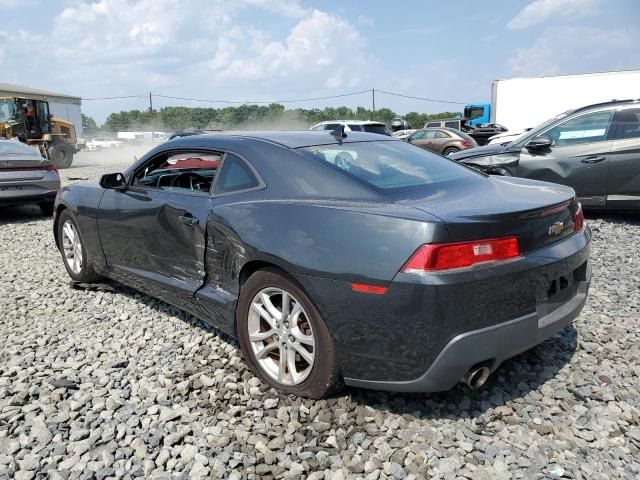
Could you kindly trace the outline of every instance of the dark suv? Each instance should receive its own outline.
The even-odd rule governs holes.
[[[449,157],[489,174],[515,176],[552,182],[572,186],[583,205],[588,208],[631,209],[640,209],[640,100],[624,100],[591,105],[563,113],[527,132],[507,145],[492,145],[464,150]]]

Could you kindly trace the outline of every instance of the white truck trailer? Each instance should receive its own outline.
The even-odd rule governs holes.
[[[569,110],[592,104],[613,100],[640,99],[640,70],[605,72],[543,77],[537,78],[516,78],[504,80],[497,80],[492,83],[490,114],[491,123],[496,123],[507,127],[510,133],[534,127],[554,116]]]

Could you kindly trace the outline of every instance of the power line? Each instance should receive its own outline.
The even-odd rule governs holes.
[[[245,104],[260,104],[283,103],[292,103],[323,100],[345,97],[369,93],[371,90],[364,90],[362,91],[321,97],[298,99],[279,100],[259,101],[252,101],[248,100],[244,101],[204,99],[184,97],[171,96],[158,94],[154,94],[156,97],[179,100],[194,101],[209,103]]]
[[[253,101],[247,100],[243,101],[222,99],[208,99],[185,97],[148,93],[150,94],[104,97],[82,98],[83,101],[94,101],[124,99],[139,98],[149,98],[151,103],[151,96],[168,99],[208,103],[241,104],[266,104],[277,103],[281,104],[288,103],[297,103],[332,99],[367,94],[373,94],[373,102],[375,102],[375,92],[388,95],[429,102],[462,105],[469,103],[463,102],[415,96],[380,90],[364,90],[362,91],[319,97],[296,99],[277,99],[266,101]]]
[[[440,103],[463,105],[467,104],[469,102],[461,102],[446,100],[436,99],[421,97],[414,96],[379,90],[375,90],[379,93],[395,96],[418,100]]]
[[[104,97],[86,98],[82,98],[83,101],[89,101],[110,100],[118,99],[139,98],[146,98],[146,95],[130,95],[126,96],[122,96]]]

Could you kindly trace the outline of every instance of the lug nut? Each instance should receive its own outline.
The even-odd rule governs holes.
[[[294,339],[293,335],[289,335],[288,339],[289,339],[290,342],[294,342],[295,341],[295,337]]]

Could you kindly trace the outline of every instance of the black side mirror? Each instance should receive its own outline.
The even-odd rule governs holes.
[[[552,145],[552,141],[546,137],[536,137],[528,142],[525,146],[529,149],[538,150],[543,150],[547,149]]]
[[[111,174],[106,174],[102,176],[99,183],[102,188],[109,189],[123,189],[126,187],[125,178],[123,174],[119,173],[109,173]]]

